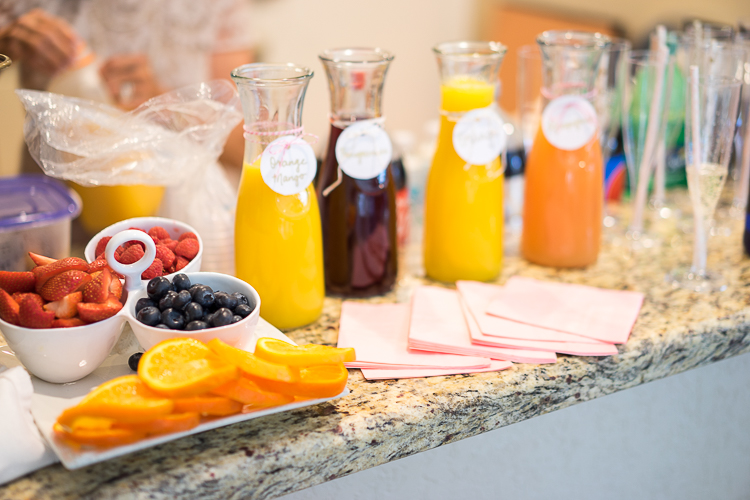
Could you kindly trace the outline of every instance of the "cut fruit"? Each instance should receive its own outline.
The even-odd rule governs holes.
[[[227,363],[237,366],[243,372],[249,375],[260,378],[275,381],[291,383],[300,380],[297,372],[284,365],[266,361],[251,353],[231,346],[218,339],[213,339],[206,345],[220,358]]]
[[[29,251],[29,256],[34,263],[38,266],[41,266],[53,263],[58,259],[55,259],[38,254]]]
[[[118,299],[110,295],[106,302],[102,304],[80,302],[77,306],[79,316],[85,323],[93,323],[107,319],[115,315],[121,310],[123,306]]]
[[[82,288],[92,280],[92,276],[85,271],[79,270],[70,270],[58,274],[50,278],[40,289],[40,294],[46,301],[56,301],[61,299],[65,296]]]
[[[140,422],[162,417],[171,413],[174,407],[172,400],[162,397],[151,390],[141,381],[137,375],[129,375],[113,379],[101,385],[88,394],[78,405],[64,410],[57,420],[63,426],[70,427],[78,417],[102,417],[116,419],[121,422]]]
[[[44,306],[45,302],[39,294],[33,293],[25,293],[17,292],[12,294],[12,298],[19,304],[27,297],[32,297],[40,306]]]
[[[139,375],[150,388],[162,394],[172,397],[187,397],[199,395],[209,391],[239,377],[239,372],[236,366],[220,360],[206,345],[199,341],[187,338],[177,338],[163,341],[150,349],[141,357],[138,368]]]
[[[181,413],[166,416],[145,422],[131,423],[124,423],[116,422],[113,426],[114,429],[127,429],[132,431],[144,433],[147,435],[155,435],[187,431],[199,425],[201,416],[197,413]]]
[[[0,288],[10,294],[18,292],[26,293],[27,292],[33,292],[35,287],[35,278],[33,272],[22,272],[0,271]]]
[[[19,325],[19,304],[4,290],[0,289],[0,319],[14,325]]]
[[[77,304],[83,300],[83,292],[75,292],[65,296],[62,299],[45,304],[43,308],[48,311],[52,311],[57,319],[67,319],[74,318],[78,313]]]
[[[105,448],[133,443],[145,437],[144,433],[134,431],[126,429],[94,430],[83,429],[71,432],[66,431],[59,423],[53,424],[53,430],[56,436],[62,440],[69,441],[82,445],[101,448]]]
[[[106,302],[110,294],[110,287],[112,280],[112,275],[106,267],[101,270],[91,274],[92,280],[85,284],[82,289],[83,293],[83,301],[90,303],[102,303]]]
[[[36,280],[35,287],[37,292],[39,292],[47,281],[51,278],[61,273],[72,270],[87,271],[89,265],[82,259],[74,257],[68,257],[49,264],[36,267],[32,270]]]
[[[238,413],[242,410],[243,404],[225,397],[217,396],[204,396],[202,397],[179,398],[174,400],[174,412],[181,412],[197,413],[204,416],[224,416]]]
[[[277,406],[289,403],[295,399],[292,396],[269,392],[261,390],[258,385],[248,378],[242,377],[242,378],[229,382],[211,391],[213,394],[225,397],[239,402],[245,405],[250,405],[254,407],[266,407]]]
[[[55,319],[52,324],[51,328],[66,328],[83,326],[87,324],[79,318],[76,317],[68,319]]]
[[[20,326],[38,329],[51,328],[53,322],[55,318],[55,313],[51,311],[45,311],[36,299],[31,296],[26,296],[19,304],[18,316]]]
[[[118,300],[122,298],[123,286],[119,279],[115,276],[112,280],[109,288],[110,294]]]
[[[257,341],[255,349],[256,356],[270,362],[298,367],[305,366],[342,363],[354,361],[356,357],[354,348],[336,348],[327,346],[310,344],[303,346],[296,346],[274,338],[262,338]]]
[[[283,383],[250,377],[262,390],[306,398],[326,398],[336,396],[344,390],[348,377],[348,372],[343,363],[312,366],[300,369],[300,381],[295,383]]]

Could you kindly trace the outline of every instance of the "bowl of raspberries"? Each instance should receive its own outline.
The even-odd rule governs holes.
[[[104,253],[106,246],[114,235],[125,230],[137,230],[148,234],[156,246],[156,256],[151,264],[142,274],[141,279],[147,282],[153,278],[161,276],[173,277],[178,272],[187,273],[200,271],[203,248],[203,242],[198,234],[191,226],[173,219],[154,217],[142,217],[124,220],[107,227],[92,238],[86,246],[84,253],[86,260],[90,263],[106,264]],[[132,264],[140,260],[145,254],[145,243],[132,240],[120,245],[115,252],[115,260],[123,264]]]

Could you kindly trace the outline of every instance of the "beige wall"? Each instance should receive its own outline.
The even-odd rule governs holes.
[[[0,74],[0,177],[16,174],[20,160],[20,156],[23,139],[23,108],[13,92],[17,82],[17,70],[12,66]]]

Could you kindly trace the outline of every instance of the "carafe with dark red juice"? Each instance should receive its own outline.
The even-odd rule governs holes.
[[[397,272],[396,188],[391,166],[392,150],[391,142],[383,127],[381,108],[382,89],[386,73],[393,56],[382,49],[331,49],[319,55],[327,74],[332,103],[331,128],[328,148],[318,180],[317,186],[323,233],[325,284],[328,292],[349,296],[367,296],[385,293],[393,287]]]

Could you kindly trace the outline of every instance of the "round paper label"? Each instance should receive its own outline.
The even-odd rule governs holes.
[[[376,177],[386,169],[392,158],[392,145],[388,135],[376,120],[363,120],[352,124],[345,128],[337,140],[335,151],[336,158],[340,168],[349,176],[356,179],[364,180]]]
[[[597,117],[595,109],[589,101],[582,97],[573,95],[568,95],[553,99],[547,105],[542,114],[541,124],[544,135],[551,144],[558,149],[570,151],[579,149],[590,142],[597,130]]]
[[[305,140],[300,137],[289,135],[278,138],[270,143],[262,153],[260,164],[261,175],[265,183],[274,191],[282,195],[292,195],[297,194],[306,189],[315,177],[317,166],[316,158],[313,149]]]
[[[487,165],[496,159],[505,149],[507,142],[507,137],[503,127],[504,123],[496,111],[485,108],[480,108],[465,113],[456,124],[453,131],[453,146],[460,158],[472,165]]]

